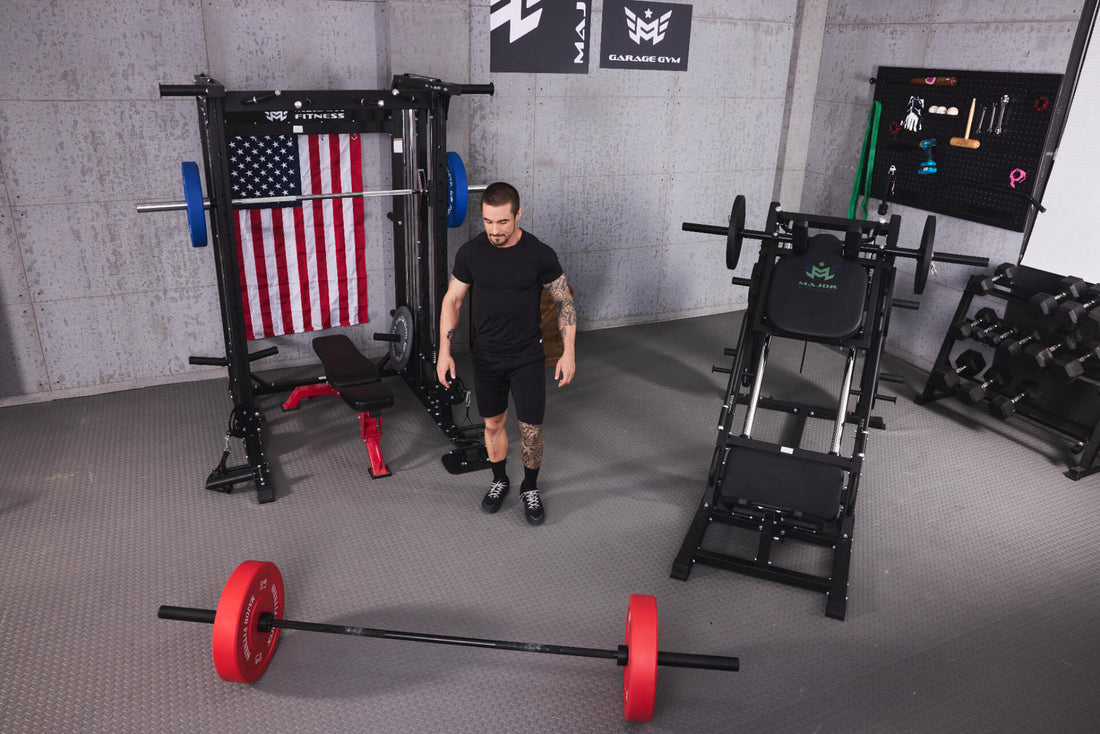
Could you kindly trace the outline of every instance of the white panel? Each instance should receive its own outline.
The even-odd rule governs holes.
[[[1094,37],[1090,52],[1086,55],[1063,135],[1043,198],[1047,212],[1039,214],[1030,237],[1022,264],[1052,273],[1081,277],[1092,282],[1100,282],[1100,241],[1095,224],[1097,193],[1100,189],[1100,140],[1096,135],[1096,121],[1100,112],[1100,53]]]

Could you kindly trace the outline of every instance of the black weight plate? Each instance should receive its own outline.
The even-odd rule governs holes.
[[[400,338],[389,343],[389,353],[391,361],[395,370],[400,371],[404,370],[410,361],[413,347],[413,340],[415,328],[413,317],[410,310],[405,306],[400,306],[395,310],[391,326],[390,333]]]
[[[731,212],[727,236],[726,263],[729,270],[735,270],[741,253],[745,220],[745,196],[738,194],[735,199]]]
[[[919,295],[924,292],[927,282],[931,266],[936,227],[936,217],[930,214],[926,219],[922,236],[914,278],[914,293]]]

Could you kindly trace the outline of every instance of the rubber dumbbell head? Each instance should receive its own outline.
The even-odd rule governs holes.
[[[1000,345],[1006,339],[1016,336],[1020,334],[1018,327],[1014,325],[1010,325],[1002,322],[994,327],[985,330],[983,341],[988,344],[995,347]]]
[[[1081,302],[1069,300],[1059,305],[1053,317],[1061,329],[1068,330],[1074,328],[1088,313],[1100,305],[1100,286],[1091,285],[1086,293],[1087,300]]]
[[[996,285],[1008,286],[1014,280],[1018,272],[1017,266],[1011,263],[1003,263],[994,270],[993,276],[974,276],[972,283],[972,290],[981,295],[985,295],[991,292]]]
[[[954,326],[954,333],[959,338],[969,338],[975,329],[984,327],[995,323],[999,317],[997,313],[991,308],[986,307],[981,309],[975,313],[973,318],[959,323]]]
[[[1040,368],[1044,368],[1051,364],[1057,354],[1063,350],[1076,350],[1081,342],[1080,335],[1075,332],[1065,335],[1061,341],[1050,345],[1040,343],[1029,345],[1024,351],[1036,364]]]
[[[1068,277],[1060,281],[1062,290],[1054,294],[1040,292],[1031,297],[1028,304],[1030,312],[1036,316],[1048,316],[1054,312],[1060,304],[1068,299],[1079,297],[1085,290],[1088,284],[1080,278]]]
[[[1044,338],[1038,331],[1034,331],[1017,339],[1010,339],[1002,342],[997,348],[997,355],[1003,358],[1013,358],[1017,356],[1029,345]]]
[[[1024,381],[1017,389],[1017,393],[1011,396],[1002,395],[994,396],[990,408],[992,413],[996,416],[1003,419],[1007,418],[1016,411],[1016,407],[1021,401],[1037,399],[1041,394],[1040,389],[1036,383],[1029,381]]]
[[[990,387],[998,386],[1002,387],[1008,384],[1010,377],[1008,371],[1001,367],[991,366],[985,373],[980,383],[973,383],[960,387],[957,391],[957,395],[962,402],[971,406],[981,402]]]
[[[1077,354],[1060,356],[1054,360],[1054,364],[1059,370],[1063,372],[1065,378],[1072,381],[1085,373],[1085,364],[1089,361],[1100,357],[1100,342],[1095,342],[1085,347],[1083,351]]]
[[[960,353],[955,362],[955,369],[950,371],[944,370],[936,374],[936,382],[943,388],[947,390],[954,390],[961,383],[961,378],[976,375],[986,366],[985,358],[980,352],[971,349]]]

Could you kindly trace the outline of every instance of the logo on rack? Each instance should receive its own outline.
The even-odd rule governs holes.
[[[272,122],[301,121],[336,120],[342,120],[347,119],[347,111],[326,110],[310,111],[296,111],[292,113],[285,110],[277,110],[275,111],[266,111],[265,115],[268,120]]]
[[[652,9],[648,9],[643,13],[645,20],[627,7],[624,7],[629,38],[640,46],[643,40],[650,40],[654,46],[659,44],[665,37],[673,12],[670,10],[651,22],[645,22],[654,16]]]
[[[832,280],[835,276],[835,266],[826,266],[823,261],[818,264],[806,263],[807,267],[804,273],[807,280],[800,280],[798,285],[802,287],[818,290],[823,290],[836,291],[839,286],[826,282]]]
[[[631,0],[605,0],[600,66],[606,68],[682,71],[687,69],[691,30],[692,5]],[[642,51],[660,46],[661,53]]]
[[[555,73],[588,73],[588,40],[592,0],[555,0],[551,3],[540,0],[493,0],[490,9],[490,72]]]

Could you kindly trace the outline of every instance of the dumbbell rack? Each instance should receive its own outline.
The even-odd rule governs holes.
[[[1035,424],[1074,441],[1065,475],[1075,480],[1099,471],[1097,460],[1100,442],[1100,360],[1089,360],[1083,375],[1070,381],[1055,369],[1039,368],[1031,358],[1022,354],[1015,358],[995,349],[990,368],[1007,375],[1007,384],[990,387],[978,405],[989,406],[997,395],[1015,396],[1025,383],[1034,383],[1039,391],[1038,398],[1020,400],[1015,406],[1015,414]],[[1062,276],[1020,265],[1013,279],[998,281],[988,293],[980,287],[982,276],[974,276],[963,293],[953,319],[922,393],[915,399],[919,405],[956,394],[943,388],[936,374],[954,371],[952,355],[958,342],[968,342],[968,348],[973,345],[972,340],[957,336],[956,326],[968,321],[975,299],[1002,301],[1004,306],[999,320],[1005,329],[1015,328],[1015,339],[1044,327],[1043,321],[1055,316],[1035,316],[1028,306],[1029,300],[1037,293],[1059,293],[1062,289]],[[965,376],[962,384],[981,382],[981,375]],[[1047,343],[1059,341],[1057,333]]]

